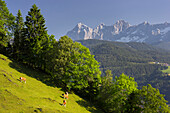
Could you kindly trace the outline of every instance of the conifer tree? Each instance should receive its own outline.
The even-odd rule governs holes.
[[[44,42],[43,47],[41,53],[41,61],[42,69],[52,75],[54,66],[54,62],[57,54],[56,53],[57,50],[56,50],[55,46],[57,42],[54,37],[54,35],[50,35],[52,36],[48,36],[46,41]]]
[[[111,92],[113,88],[113,76],[111,72],[111,70],[106,70],[105,72],[105,76],[102,77],[102,81],[99,94],[98,97],[98,101],[100,104],[99,105],[104,107],[102,108],[105,108],[107,104],[103,101],[107,100],[110,95]]]
[[[16,19],[16,22],[14,34],[14,38],[13,49],[13,55],[16,60],[18,60],[21,55],[21,51],[23,47],[23,44],[21,43],[25,43],[23,41],[24,36],[23,38],[23,32],[24,24],[21,12],[19,9],[18,12]]]
[[[26,25],[25,34],[25,54],[26,62],[28,62],[28,64],[34,67],[41,67],[41,63],[40,60],[42,59],[41,56],[42,51],[43,47],[43,45],[45,42],[48,36],[47,31],[45,25],[45,20],[43,16],[40,12],[40,9],[34,4],[28,13],[28,16],[26,16],[26,20],[25,25]]]
[[[9,46],[9,42],[11,38],[13,32],[12,31],[12,27],[14,24],[15,17],[10,13],[9,12],[9,11],[6,5],[5,1],[0,0],[0,50],[5,49],[3,48],[7,47],[8,44]],[[3,52],[1,51],[0,51],[1,53]]]

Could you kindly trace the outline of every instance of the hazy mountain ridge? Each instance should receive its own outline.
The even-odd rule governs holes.
[[[122,42],[111,41],[103,40],[92,39],[90,40],[77,40],[77,42],[79,42],[83,45],[89,48],[92,46],[94,46],[102,44],[107,44],[109,43],[116,46],[123,48],[129,49],[133,49],[138,51],[139,50],[149,50],[153,51],[166,52],[165,50],[158,48],[155,47],[151,45],[145,43],[131,42],[124,42],[126,43]]]
[[[115,23],[116,24],[109,26],[104,25],[106,24],[101,24],[99,25],[95,28],[94,29],[89,27],[88,26],[81,23],[79,23],[70,31],[66,34],[74,40],[80,40],[95,39],[112,41],[125,42],[142,42],[155,45],[159,45],[160,43],[169,42],[170,42],[170,23],[164,22],[166,23],[156,24],[150,24],[147,22],[146,21],[140,24],[136,25],[131,25],[127,22],[123,20],[120,20]]]

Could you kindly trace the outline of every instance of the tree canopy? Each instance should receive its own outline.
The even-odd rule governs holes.
[[[153,88],[149,83],[147,86],[143,86],[142,89],[139,90],[140,99],[139,97],[139,99],[141,103],[140,104],[141,107],[143,107],[143,110],[141,110],[145,113],[149,112],[156,113],[156,112],[163,113],[167,113],[170,109],[168,109],[168,105],[166,103],[168,102],[164,99],[164,95],[162,94],[160,94],[159,89],[157,89]]]
[[[112,113],[110,112],[123,113],[142,113],[140,112],[149,113],[166,113],[170,112],[170,109],[166,103],[168,102],[164,99],[164,95],[160,94],[159,89],[157,89],[153,88],[149,83],[147,86],[143,86],[142,89],[137,89],[137,84],[134,79],[134,78],[128,76],[124,74],[122,74],[118,77],[115,77],[115,79],[110,78],[111,74],[111,71],[109,70],[106,71],[106,76],[102,78],[102,84],[101,89],[99,94],[98,99],[99,104],[105,112]]]
[[[120,111],[120,113],[124,111],[124,106],[126,103],[127,98],[132,92],[137,90],[137,82],[135,82],[134,78],[128,76],[124,74],[122,74],[118,77],[116,76],[114,80],[110,79],[110,75],[111,75],[109,71],[107,71],[106,74],[107,74],[103,82],[101,87],[102,89],[101,88],[102,93],[99,93],[102,95],[99,95],[99,100],[102,100],[102,103],[101,101],[103,107],[106,112],[115,112],[119,113]]]
[[[12,33],[15,17],[11,14],[13,13],[10,13],[6,5],[5,1],[0,0],[0,48],[1,50],[4,49],[5,46],[6,48],[11,38],[11,36],[13,32]]]
[[[99,63],[95,60],[93,55],[91,55],[89,49],[77,42],[73,42],[69,37],[65,36],[60,38],[57,44],[57,55],[55,65],[55,70],[57,74],[56,75],[57,79],[58,79],[62,80],[65,85],[70,89],[81,89],[89,87],[91,83],[92,84],[96,86],[92,86],[94,87],[97,87],[101,80],[100,76],[101,72],[99,68]]]

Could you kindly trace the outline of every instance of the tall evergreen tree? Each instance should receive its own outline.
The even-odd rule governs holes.
[[[24,24],[21,12],[19,9],[18,12],[16,19],[16,22],[14,34],[14,38],[13,49],[13,55],[16,60],[18,60],[21,55],[21,50],[23,47],[22,45],[23,41],[24,36],[23,38],[23,32]]]
[[[106,105],[105,100],[107,100],[110,95],[112,90],[113,90],[113,76],[111,72],[111,70],[107,70],[105,71],[105,75],[106,76],[102,77],[102,81],[99,94],[98,97],[98,102],[100,103],[98,103],[102,108],[106,108],[105,107],[107,104]]]
[[[11,38],[12,32],[13,34],[12,29],[14,27],[12,27],[14,24],[15,17],[10,13],[9,12],[9,11],[6,5],[5,1],[0,0],[0,50],[2,50],[9,45],[9,42]],[[4,52],[5,51],[0,51],[0,53]]]
[[[26,20],[25,25],[26,25],[25,34],[25,53],[26,57],[25,57],[27,62],[34,67],[37,66],[37,67],[41,67],[40,61],[41,57],[42,49],[43,49],[43,45],[45,42],[47,38],[48,37],[47,32],[45,25],[45,20],[43,16],[40,12],[40,8],[39,10],[38,7],[34,4],[28,13],[28,16],[26,16]]]
[[[50,35],[52,36],[48,36],[46,41],[44,42],[43,47],[41,53],[41,61],[42,69],[52,75],[53,74],[54,64],[54,60],[56,57],[56,51],[57,51],[55,47],[55,46],[57,42],[54,37],[54,35]]]

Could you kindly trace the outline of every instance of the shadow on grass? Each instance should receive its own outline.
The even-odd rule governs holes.
[[[63,106],[62,102],[61,104],[60,102],[59,105]]]
[[[64,99],[64,96],[61,96],[59,97]]]
[[[90,111],[92,113],[104,113],[102,112],[95,107],[94,105],[89,105],[91,104],[87,102],[82,100],[78,100],[80,101],[76,101],[79,105],[85,108],[86,108],[86,110]]]
[[[53,85],[55,84],[50,80],[51,76],[48,74],[37,69],[34,69],[28,66],[21,63],[20,63],[13,61],[14,62],[10,62],[9,65],[10,67],[16,70],[21,73],[26,74],[26,75],[36,79],[44,83],[49,86],[50,86],[57,87]],[[21,77],[21,75],[18,75],[18,79],[16,79],[20,81],[19,77]]]

